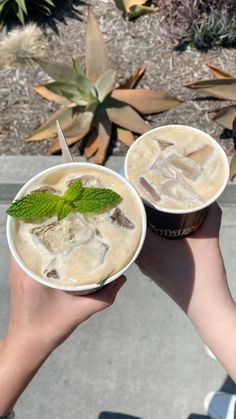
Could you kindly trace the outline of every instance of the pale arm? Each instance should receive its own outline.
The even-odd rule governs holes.
[[[114,301],[117,293],[125,281],[124,276],[96,293],[85,296],[77,296],[43,286],[26,275],[12,259],[10,272],[11,302],[11,311],[7,336],[0,341],[0,416],[6,415],[11,411],[19,397],[52,351],[66,339],[80,323],[86,320],[92,315],[110,306]]]
[[[175,240],[164,239],[149,230],[144,247],[138,261],[140,268],[160,286],[187,314],[200,336],[216,356],[234,380],[236,381],[236,307],[229,290],[219,244],[219,235],[221,211],[215,203],[211,208],[208,217],[199,231],[188,238]]]

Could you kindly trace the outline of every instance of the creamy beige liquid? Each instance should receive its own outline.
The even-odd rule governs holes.
[[[196,208],[201,206],[212,198],[222,186],[225,182],[227,174],[226,166],[223,157],[214,144],[214,140],[211,141],[206,134],[196,131],[190,127],[174,126],[158,128],[158,131],[146,133],[143,139],[137,141],[132,147],[132,152],[129,153],[127,163],[127,170],[128,178],[138,191],[141,196],[157,208],[164,209],[176,209],[176,210]]]
[[[46,220],[30,222],[15,220],[15,244],[21,258],[30,269],[37,274],[59,284],[74,287],[78,285],[97,283],[116,273],[126,266],[133,256],[140,242],[142,230],[142,221],[139,204],[132,193],[127,187],[124,182],[110,174],[98,170],[83,168],[66,169],[60,170],[43,177],[28,189],[27,194],[45,185],[52,187],[59,193],[63,193],[66,188],[66,182],[82,176],[89,176],[89,183],[82,178],[83,186],[93,186],[109,188],[120,194],[122,199],[118,206],[102,213],[85,215],[75,212],[71,213],[64,219],[58,222],[56,216]],[[91,185],[91,176],[94,177]]]

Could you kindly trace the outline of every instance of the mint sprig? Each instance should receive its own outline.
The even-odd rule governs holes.
[[[82,199],[74,201],[73,205],[76,210],[81,213],[98,212],[112,207],[120,201],[120,195],[113,191],[109,189],[89,187],[85,187],[83,192]]]
[[[7,210],[7,214],[14,217],[25,220],[36,219],[49,217],[56,215],[59,221],[67,216],[71,211],[76,211],[84,214],[94,212],[100,212],[111,208],[119,203],[122,197],[117,193],[110,189],[90,187],[83,187],[81,178],[73,181],[62,196],[55,195],[48,192],[32,192],[13,202]]]

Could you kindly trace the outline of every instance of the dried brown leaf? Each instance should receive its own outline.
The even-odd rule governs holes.
[[[86,143],[84,151],[85,155],[87,159],[91,158],[97,151],[99,147],[98,135],[95,136],[91,136]]]
[[[141,15],[145,13],[151,13],[156,11],[158,9],[154,7],[154,5],[149,6],[145,6],[145,3],[148,3],[147,0],[115,0],[116,6],[130,17],[136,17]]]
[[[63,105],[71,103],[64,97],[59,95],[58,95],[49,90],[43,85],[36,85],[32,86],[32,87],[34,91],[35,91],[43,97],[47,99],[47,100],[54,101],[55,103]]]
[[[100,164],[104,162],[109,144],[111,135],[111,122],[108,117],[107,113],[104,111],[101,115],[98,125],[98,139],[99,147],[97,152],[95,156],[95,163]]]
[[[131,131],[120,128],[117,128],[117,139],[121,141],[124,144],[129,147],[132,145],[135,140],[134,141],[134,136]]]
[[[234,79],[227,79],[221,80],[217,79],[213,80],[208,80],[191,83],[184,86],[186,87],[194,90],[198,93],[202,94],[206,96],[211,96],[228,100],[236,100],[236,79],[232,78]]]
[[[140,78],[141,78],[145,71],[145,66],[143,65],[141,65],[129,79],[123,84],[118,88],[123,89],[131,89],[135,87],[135,86],[138,82]]]
[[[236,175],[236,152],[235,150],[231,160],[230,165],[230,179],[233,180],[234,180],[234,179]]]
[[[59,110],[55,112],[48,118],[44,124],[43,124],[37,129],[36,130],[33,135],[27,138],[26,137],[26,141],[39,141],[47,138],[56,136],[57,134],[56,122],[57,118],[63,130],[65,129],[72,123],[73,119],[73,108],[65,106],[64,106],[59,109]]]
[[[218,68],[211,64],[208,64],[208,66],[211,71],[213,75],[216,79],[232,79],[235,77]]]
[[[61,151],[60,142],[59,144],[58,136],[47,149],[47,154],[52,154],[56,152]],[[84,135],[76,135],[78,136],[68,137],[67,136],[66,141],[68,146],[72,145],[83,138]]]
[[[74,115],[73,119],[70,125],[65,128],[64,131],[64,135],[68,137],[71,137],[79,135],[80,135],[81,132],[84,136],[89,132],[93,118],[94,114],[91,112],[86,111],[88,112],[82,112]]]
[[[126,103],[133,107],[141,113],[146,114],[156,113],[168,110],[173,108],[179,105],[179,104],[183,102],[179,100],[172,97],[167,94],[160,91],[155,90],[135,89],[114,89],[111,96],[116,99]]]
[[[220,125],[227,129],[232,130],[233,121],[236,116],[236,107],[235,105],[231,105],[224,108],[213,117],[213,120],[217,122]]]
[[[94,84],[101,75],[105,72],[111,68],[109,62],[107,49],[104,41],[99,27],[96,21],[95,17],[89,8],[87,24],[86,37],[86,75],[90,81]]]
[[[107,108],[107,112],[109,117],[111,121],[117,125],[122,127],[128,130],[142,134],[147,131],[150,130],[150,125],[142,119],[142,117],[131,107],[127,105],[123,104],[125,106],[119,107],[113,107]]]

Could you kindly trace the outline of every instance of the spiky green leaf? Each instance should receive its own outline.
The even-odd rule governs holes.
[[[90,92],[85,92],[81,90],[78,89],[78,85],[74,82],[61,82],[55,81],[57,82],[52,82],[45,85],[45,88],[49,90],[58,95],[63,96],[70,101],[77,104],[78,105],[82,106],[86,106],[93,98],[93,97]]]
[[[96,89],[98,94],[98,98],[100,102],[104,102],[103,101],[107,95],[111,92],[114,87],[116,75],[116,71],[112,69],[110,69],[100,76],[100,78],[96,81],[95,86]]]
[[[23,13],[27,15],[27,10],[25,2],[25,0],[15,0],[18,5],[19,9],[20,9],[24,12]]]
[[[18,4],[18,10],[16,14],[16,15],[18,18],[21,24],[24,25],[25,21],[25,15],[23,10]]]
[[[67,81],[72,82],[70,81],[75,80],[76,74],[75,70],[74,70],[73,66],[68,66],[68,65],[57,62],[53,62],[42,60],[37,60],[38,63],[42,68],[50,77],[56,81]]]

